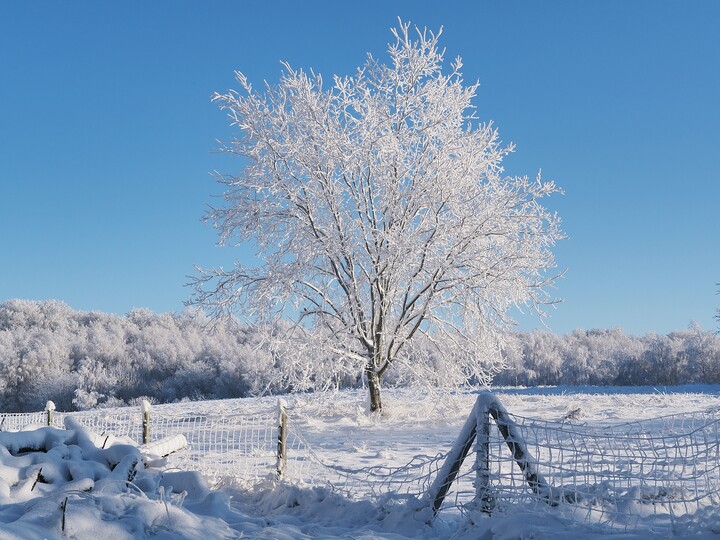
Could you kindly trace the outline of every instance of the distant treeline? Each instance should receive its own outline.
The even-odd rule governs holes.
[[[135,309],[125,316],[76,311],[57,301],[12,300],[0,303],[0,411],[42,410],[47,400],[53,400],[60,411],[129,404],[145,398],[157,403],[190,399],[216,399],[292,391],[282,375],[282,358],[274,354],[256,331],[236,324],[211,325],[205,314],[193,310],[179,314],[156,314],[146,309]],[[691,325],[690,329],[665,335],[628,336],[621,329],[578,331],[562,336],[544,332],[518,333],[510,335],[504,353],[508,368],[495,376],[494,384],[531,386],[560,384],[629,385],[703,383],[720,383],[720,336]],[[327,388],[329,380],[336,387],[359,386],[363,381],[351,368],[336,376],[327,373],[338,365],[322,359],[307,359],[319,365],[307,374],[318,379],[317,389]],[[397,365],[397,375],[387,378],[386,384],[441,384],[449,368],[437,358],[435,378],[427,370],[415,372]]]
[[[564,335],[537,331],[513,334],[509,340],[504,355],[507,368],[493,379],[493,384],[530,386],[547,385],[676,385],[692,383],[720,383],[720,335],[713,331],[704,331],[696,324],[692,323],[687,330],[677,331],[665,335],[652,333],[641,336],[628,335],[621,329],[577,331]]]
[[[206,328],[209,321],[200,313],[156,314],[146,309],[135,309],[125,316],[71,310],[64,302],[12,300],[0,304],[0,409],[4,411],[42,410],[47,400],[53,400],[60,411],[133,403],[142,398],[149,398],[154,402],[169,402],[184,399],[239,397],[262,391],[263,371],[270,364],[248,334],[240,327],[220,326],[209,333]]]

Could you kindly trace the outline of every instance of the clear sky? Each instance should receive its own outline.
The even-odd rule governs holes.
[[[234,87],[233,70],[241,70],[256,84],[278,80],[281,60],[325,74],[351,74],[368,53],[383,54],[398,16],[431,30],[443,26],[448,59],[463,56],[465,80],[481,82],[476,103],[480,118],[495,121],[503,140],[515,143],[518,151],[505,162],[508,174],[535,175],[539,169],[567,192],[550,203],[563,219],[568,238],[555,249],[559,265],[568,271],[555,290],[563,300],[546,323],[555,332],[620,326],[630,333],[665,332],[686,327],[692,319],[713,330],[720,269],[720,2],[710,0],[686,2],[613,0],[600,2],[474,1],[459,2],[385,1],[346,2],[138,1],[32,1],[0,3],[0,298],[59,299],[76,309],[125,313],[137,306],[160,312],[181,310],[191,291],[184,286],[195,265],[229,265],[243,251],[216,248],[214,230],[199,220],[218,189],[209,171],[239,172],[239,162],[216,154],[217,140],[232,136],[224,116],[210,101],[211,93]],[[523,330],[538,326],[536,319],[520,318]]]

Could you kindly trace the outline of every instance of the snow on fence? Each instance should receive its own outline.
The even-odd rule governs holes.
[[[302,444],[308,464],[304,479],[317,483],[325,482],[335,490],[352,499],[372,499],[388,506],[408,501],[418,510],[426,509],[434,516],[446,511],[475,512],[497,515],[530,508],[551,513],[560,518],[595,526],[602,532],[647,530],[657,533],[669,532],[680,522],[703,522],[703,512],[714,512],[720,503],[720,416],[714,411],[675,414],[655,419],[605,426],[591,426],[570,421],[552,422],[509,414],[492,393],[481,393],[456,442],[449,452],[433,456],[418,456],[403,467],[375,467],[351,469],[324,463],[307,444]]]
[[[234,414],[223,411],[202,414],[166,412],[160,407],[152,410],[146,401],[140,408],[101,409],[68,413],[56,411],[51,401],[45,411],[37,413],[0,413],[0,431],[16,431],[42,426],[62,427],[69,416],[96,435],[96,440],[100,446],[111,437],[128,437],[136,443],[148,446],[157,441],[183,435],[187,441],[187,448],[167,456],[168,468],[201,471],[212,485],[231,480],[236,483],[251,483],[265,477],[290,473],[294,475],[301,474],[301,441],[287,432],[287,414],[283,405],[279,412],[274,409],[246,414],[240,412]],[[294,453],[296,458],[287,464],[287,453]]]
[[[512,415],[505,410],[493,393],[481,393],[453,448],[445,454],[418,456],[405,466],[350,469],[329,464],[319,457],[292,423],[283,401],[277,409],[251,414],[205,413],[197,414],[133,408],[64,413],[49,407],[45,412],[22,414],[0,413],[0,431],[18,430],[33,425],[62,425],[68,415],[99,436],[125,436],[144,443],[182,434],[188,442],[187,448],[168,456],[169,466],[200,471],[216,486],[227,479],[249,485],[262,478],[281,476],[313,485],[324,485],[352,499],[370,499],[388,506],[409,501],[416,509],[428,508],[433,516],[446,511],[504,513],[516,508],[542,509],[562,517],[617,530],[651,529],[658,533],[706,508],[720,505],[720,419],[716,412],[686,413],[618,425],[592,426],[570,422],[551,422]]]
[[[676,414],[654,419],[607,426],[591,426],[569,422],[552,422],[510,415],[492,393],[480,393],[473,410],[426,496],[435,513],[447,507],[477,510],[487,513],[503,513],[515,507],[540,507],[564,517],[616,530],[650,529],[656,532],[671,530],[676,522],[690,519],[698,512],[710,510],[720,504],[720,418],[715,411]],[[475,456],[470,465],[464,463],[474,441]]]

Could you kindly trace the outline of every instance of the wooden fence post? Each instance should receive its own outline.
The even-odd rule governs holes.
[[[533,492],[541,496],[552,506],[558,505],[557,497],[550,486],[538,470],[537,464],[528,451],[527,446],[516,425],[502,405],[491,392],[480,392],[471,413],[461,429],[460,433],[427,493],[426,498],[432,504],[433,516],[437,514],[451,485],[458,475],[462,463],[468,454],[473,442],[476,441],[475,484],[476,495],[475,500],[483,512],[492,512],[495,506],[495,502],[490,483],[490,442],[490,415],[493,418],[500,434],[505,441],[514,460],[520,468],[528,485]]]
[[[55,405],[53,401],[47,401],[46,405],[45,410],[47,414],[47,426],[51,426],[53,425],[54,417]]]
[[[475,486],[475,501],[480,504],[481,511],[491,513],[494,508],[494,502],[491,491],[490,480],[490,412],[486,407],[478,411],[476,420],[477,424],[476,433],[476,450],[475,471],[476,475]]]
[[[278,399],[278,430],[277,453],[276,469],[278,478],[282,478],[287,465],[287,403],[284,399]]]
[[[550,506],[557,506],[556,495],[548,483],[538,470],[538,465],[529,453],[526,443],[508,413],[498,400],[494,399],[489,409],[490,413],[493,417],[498,430],[504,439],[515,461],[521,470],[528,485],[533,492],[543,497]]]
[[[455,480],[459,472],[461,465],[468,454],[476,437],[476,433],[478,424],[478,416],[482,414],[482,411],[487,412],[487,408],[482,408],[483,404],[478,397],[471,413],[464,424],[456,441],[447,456],[443,465],[438,472],[436,477],[432,484],[428,490],[428,495],[432,505],[433,511],[433,517],[437,514],[452,484]]]
[[[151,405],[147,400],[143,400],[141,405],[142,409],[143,416],[142,425],[142,443],[147,445],[150,441],[150,417]]]

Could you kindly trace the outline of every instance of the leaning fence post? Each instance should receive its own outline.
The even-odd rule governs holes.
[[[54,417],[55,405],[53,401],[47,401],[46,405],[45,410],[47,414],[47,426],[51,426],[53,425]]]
[[[142,400],[141,406],[143,415],[142,426],[142,443],[147,445],[150,441],[150,415],[151,407],[150,403],[146,400]]]
[[[487,415],[484,398],[480,395],[476,401],[471,413],[462,428],[459,435],[447,456],[434,481],[428,490],[428,494],[433,510],[433,516],[437,515],[452,484],[455,480],[462,464],[471,449],[473,441],[475,441],[478,422],[477,418],[484,410]]]
[[[285,471],[287,464],[287,450],[286,446],[287,442],[287,402],[283,399],[278,399],[278,429],[277,456],[276,467],[278,478],[282,477]]]

